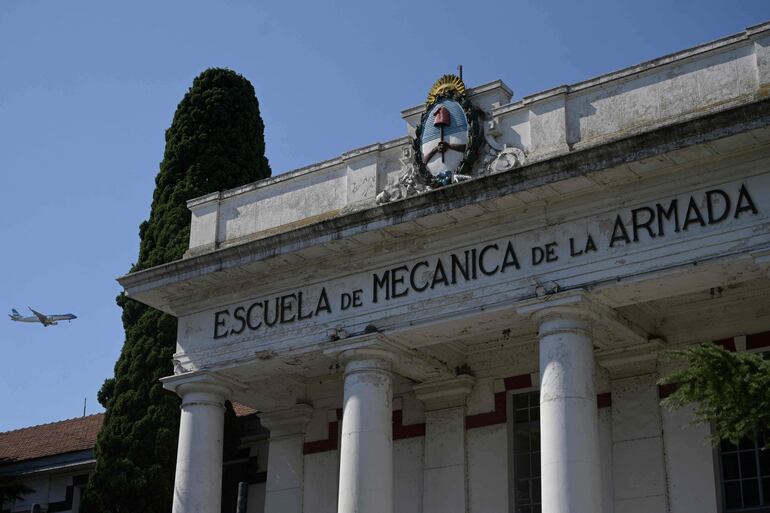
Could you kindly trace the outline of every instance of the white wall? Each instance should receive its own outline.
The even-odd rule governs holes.
[[[614,513],[614,507],[613,468],[612,463],[613,459],[612,410],[608,407],[600,408],[598,413],[599,417],[599,442],[601,474],[602,513]]]
[[[666,465],[669,478],[668,483],[669,500],[671,513],[718,513],[715,472],[716,466],[714,450],[709,441],[710,431],[707,425],[692,425],[693,407],[688,407],[673,412],[663,409],[662,414],[666,452]]]
[[[612,385],[613,480],[615,513],[667,513],[666,479],[664,460],[662,431],[655,374],[648,374],[642,376],[613,380]]]
[[[468,500],[470,513],[508,513],[508,489],[509,483],[507,443],[508,433],[507,424],[499,424],[467,430],[468,474]]]
[[[393,465],[394,477],[393,481],[394,491],[394,513],[421,513],[422,509],[423,485],[423,470],[424,436],[394,441],[394,452]]]
[[[29,512],[31,508],[34,504],[39,504],[44,511],[49,503],[64,501],[66,497],[66,489],[73,484],[73,477],[87,473],[88,469],[75,472],[54,473],[30,477],[22,480],[23,484],[34,490],[33,493],[24,496],[22,500],[15,502],[12,506],[6,503],[1,504],[0,509],[9,509],[12,513],[19,512]],[[80,490],[78,486],[73,491],[73,507],[79,504],[79,496]],[[64,513],[77,510],[64,510]]]
[[[304,513],[337,513],[337,501],[339,470],[339,450],[304,455],[304,463],[305,481],[304,486],[303,509]]]

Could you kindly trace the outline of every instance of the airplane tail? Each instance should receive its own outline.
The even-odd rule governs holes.
[[[11,312],[13,313],[9,314],[10,319],[11,318],[15,318],[22,317],[16,309],[12,309]]]

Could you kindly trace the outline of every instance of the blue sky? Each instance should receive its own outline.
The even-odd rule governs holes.
[[[95,396],[104,379],[110,376],[124,338],[119,311],[113,300],[120,290],[114,278],[126,272],[138,253],[138,224],[147,217],[164,139],[176,106],[197,74],[210,66],[230,67],[249,78],[256,90],[265,124],[267,154],[275,175],[357,147],[406,134],[400,111],[421,103],[434,79],[462,64],[468,86],[502,78],[514,91],[515,98],[563,84],[572,83],[731,34],[770,19],[767,0],[619,2],[475,1],[471,2],[367,1],[135,1],[130,2],[2,0],[0,4],[0,176],[3,194],[0,203],[0,307],[76,313],[80,319],[53,327],[0,321],[0,431],[79,416],[87,397],[89,413],[101,411]]]

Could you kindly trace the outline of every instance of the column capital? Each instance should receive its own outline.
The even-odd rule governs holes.
[[[163,387],[176,393],[183,399],[183,405],[185,398],[191,394],[210,394],[220,396],[223,400],[231,396],[234,391],[245,389],[245,385],[229,378],[207,371],[193,371],[186,373],[165,377],[160,379]]]
[[[586,321],[596,321],[598,316],[596,303],[592,300],[587,292],[583,290],[575,290],[554,294],[522,303],[516,309],[519,315],[529,318],[538,323],[553,317],[564,318]]]
[[[379,369],[385,371],[391,371],[417,381],[423,381],[450,377],[454,375],[445,363],[416,349],[409,348],[387,337],[381,333],[372,333],[340,340],[336,342],[335,346],[324,351],[325,355],[335,359],[346,366],[347,371],[367,368],[372,370]]]
[[[399,360],[398,351],[384,336],[378,333],[374,333],[339,340],[335,347],[325,350],[324,354],[335,359],[347,368],[351,366],[358,367],[370,367],[374,369],[390,370]]]
[[[424,403],[428,411],[465,405],[466,398],[472,390],[476,379],[471,376],[466,374],[462,374],[454,377],[422,383],[412,386],[418,400]]]
[[[305,404],[297,404],[293,406],[259,413],[259,418],[262,425],[269,430],[271,434],[271,438],[278,436],[286,436],[304,434],[306,425],[310,420],[312,416],[313,410],[312,406]]]
[[[393,352],[385,348],[376,346],[368,347],[346,349],[340,352],[338,356],[338,361],[344,365],[346,373],[355,371],[370,370],[391,371],[393,367],[399,360],[397,355]]]
[[[540,337],[549,334],[571,331],[582,331],[587,333],[595,327],[606,333],[612,333],[616,337],[624,340],[626,344],[646,344],[650,338],[645,330],[610,307],[594,299],[592,295],[584,290],[572,290],[524,302],[516,306],[517,313],[537,323]],[[602,337],[596,337],[594,341],[597,347],[602,348],[608,347],[608,342]]]

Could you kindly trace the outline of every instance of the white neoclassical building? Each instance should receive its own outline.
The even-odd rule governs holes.
[[[179,318],[175,372],[163,382],[183,398],[174,513],[214,513],[221,507],[223,401],[230,399],[255,408],[271,436],[251,449],[264,462],[265,482],[252,490],[247,511],[271,513],[721,513],[770,511],[770,458],[757,441],[711,447],[708,426],[690,424],[692,410],[669,412],[658,405],[668,391],[656,382],[671,366],[661,355],[669,348],[714,341],[736,351],[763,351],[770,343],[770,23],[710,43],[569,86],[564,86],[512,101],[512,91],[500,80],[466,89],[460,77],[443,76],[430,91],[426,103],[402,112],[408,133],[402,138],[353,150],[337,158],[189,202],[192,218],[189,250],[183,260],[121,277],[127,295]]]

